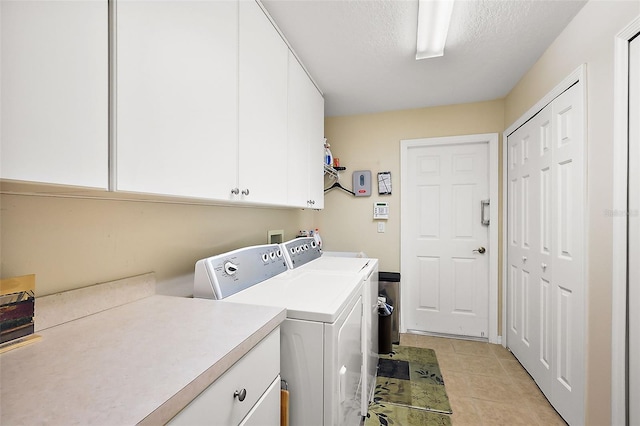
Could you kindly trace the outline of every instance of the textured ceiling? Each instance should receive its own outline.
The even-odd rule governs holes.
[[[325,116],[339,116],[491,100],[504,97],[554,40],[586,2],[578,0],[456,0],[444,57],[415,61],[418,0],[261,0],[325,95]]]

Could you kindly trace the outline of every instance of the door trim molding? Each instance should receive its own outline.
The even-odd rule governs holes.
[[[582,64],[558,84],[504,131],[502,137],[502,192],[503,196],[502,211],[502,257],[503,261],[502,276],[502,336],[501,343],[503,347],[507,348],[507,284],[508,280],[506,267],[508,240],[508,201],[507,197],[508,191],[508,137],[533,117],[556,98],[577,83],[582,83],[582,94],[584,121],[584,128],[583,132],[585,149],[584,156],[585,179],[587,175],[586,171],[587,157],[587,142],[588,138],[587,125],[587,86],[586,82],[587,74],[587,64]],[[586,283],[588,283],[588,216],[585,216],[584,230],[585,234],[585,244],[583,274]],[[584,302],[588,302],[588,289],[585,285]],[[587,203],[587,185],[585,185],[585,203]],[[585,306],[585,324],[588,311],[588,306]],[[585,333],[585,343],[588,338]]]
[[[614,150],[613,202],[612,220],[613,224],[612,261],[612,323],[611,420],[611,424],[625,424],[627,415],[626,347],[627,321],[627,249],[628,233],[626,215],[614,214],[618,212],[626,212],[628,207],[628,123],[629,107],[628,102],[629,84],[629,43],[640,31],[640,15],[615,36],[614,79],[614,127],[613,146]]]
[[[504,140],[519,128],[561,94],[567,90],[576,83],[580,81],[586,81],[586,75],[587,69],[586,64],[582,64],[558,84],[532,107],[506,129],[503,133]]]
[[[490,219],[495,226],[489,226],[489,245],[492,249],[489,252],[489,311],[488,338],[490,343],[500,343],[498,333],[498,277],[500,272],[498,268],[499,248],[498,244],[499,220],[498,214],[499,194],[499,181],[498,177],[499,161],[498,133],[480,134],[401,140],[401,231],[401,245],[400,255],[402,275],[407,275],[403,269],[403,256],[406,252],[402,229],[402,224],[407,223],[408,215],[407,199],[402,194],[406,194],[406,189],[408,161],[408,149],[415,147],[441,145],[451,145],[467,143],[488,143],[489,151],[489,191],[491,203],[489,208],[490,212]],[[400,329],[406,333],[405,318],[406,313],[403,309],[400,313]],[[401,305],[408,307],[408,303],[401,291]]]

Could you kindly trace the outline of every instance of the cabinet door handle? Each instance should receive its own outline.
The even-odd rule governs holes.
[[[239,194],[239,189],[237,188],[233,188],[231,191],[231,193],[235,195]]]
[[[242,194],[248,196],[249,194],[249,189],[244,189],[243,191],[242,189]]]
[[[544,270],[542,271],[546,270],[547,266],[547,265],[546,263],[542,263],[541,266],[541,268]]]
[[[246,388],[245,390],[244,388],[239,391],[237,389],[234,393],[234,398],[236,398],[241,402],[245,400],[246,396]]]

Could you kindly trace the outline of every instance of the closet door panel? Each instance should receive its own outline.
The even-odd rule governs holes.
[[[586,201],[585,149],[583,119],[583,99],[580,85],[575,85],[557,98],[552,103],[554,142],[555,146],[552,155],[555,174],[552,186],[556,207],[552,211],[554,245],[552,252],[555,320],[555,354],[557,358],[554,363],[552,387],[553,403],[561,415],[571,424],[581,424],[584,420],[584,394],[585,302],[584,247],[586,242],[584,237]]]
[[[531,375],[555,408],[571,424],[582,424],[584,415],[584,339],[585,307],[584,248],[585,174],[582,85],[578,84],[563,93],[510,136],[507,141],[508,220],[507,231],[508,253],[507,342],[510,349]]]
[[[629,335],[628,371],[629,401],[640,401],[640,268],[637,264],[637,259],[640,259],[640,120],[629,119],[629,169],[628,184],[629,192],[628,239],[629,243],[628,252],[629,271],[628,282],[628,313]],[[630,72],[629,91],[630,95],[629,112],[629,118],[640,116],[640,37],[636,37],[630,44]],[[640,404],[629,404],[629,424],[640,424]]]

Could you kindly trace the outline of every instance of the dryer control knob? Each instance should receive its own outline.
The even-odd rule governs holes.
[[[224,268],[225,272],[229,275],[233,275],[237,272],[238,268],[238,266],[230,261],[228,261],[224,263]]]

